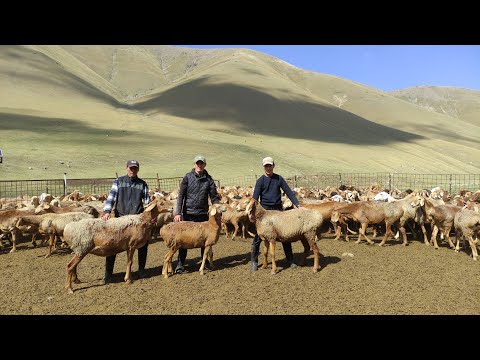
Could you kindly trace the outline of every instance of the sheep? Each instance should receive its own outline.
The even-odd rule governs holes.
[[[230,205],[222,215],[222,226],[225,230],[225,233],[227,240],[230,235],[228,231],[228,224],[232,224],[234,228],[231,238],[231,240],[235,240],[240,224],[242,225],[242,239],[246,239],[245,234],[246,230],[250,236],[256,236],[247,229],[250,223],[248,216],[244,210],[243,203],[248,203],[249,197],[245,197],[237,201],[233,201]],[[236,206],[240,206],[239,210]]]
[[[311,249],[313,249],[314,261],[313,272],[316,273],[319,268],[319,250],[316,243],[316,237],[320,238],[320,230],[323,222],[323,218],[320,212],[314,210],[302,208],[285,211],[271,210],[265,210],[257,200],[251,198],[246,208],[249,218],[256,226],[258,235],[264,242],[264,249],[263,253],[264,257],[263,268],[267,268],[268,264],[268,253],[267,248],[268,246],[272,257],[272,266],[271,275],[276,274],[277,269],[275,258],[275,251],[276,241],[285,242],[294,242],[300,240],[304,247],[303,259],[300,264],[304,265]]]
[[[408,245],[404,226],[407,220],[415,216],[415,212],[410,211],[410,208],[424,207],[424,198],[416,194],[412,193],[403,199],[392,202],[366,201],[354,202],[342,208],[333,210],[331,217],[331,221],[336,222],[343,218],[355,220],[361,224],[361,228],[356,243],[360,243],[362,235],[370,245],[375,243],[366,236],[366,228],[371,224],[377,224],[385,221],[386,229],[384,237],[378,246],[383,246],[391,232],[391,224],[397,223],[403,238],[403,245]]]
[[[18,228],[23,225],[28,225],[38,227],[38,232],[39,232],[49,238],[49,248],[45,258],[49,257],[52,253],[52,251],[55,247],[55,241],[57,237],[63,237],[64,228],[68,223],[75,222],[85,219],[90,219],[94,218],[94,215],[82,212],[69,212],[65,213],[49,213],[41,215],[33,215],[20,217],[15,225]]]
[[[459,253],[459,249],[460,235],[461,235],[468,240],[472,251],[472,256],[474,261],[477,261],[478,256],[477,247],[478,239],[474,240],[473,235],[480,231],[480,212],[477,210],[471,210],[465,207],[456,213],[454,220],[454,224],[456,236],[456,243],[455,252]]]
[[[428,219],[433,225],[433,229],[430,242],[425,244],[429,245],[433,243],[435,249],[438,249],[437,236],[439,229],[443,235],[447,238],[450,248],[455,248],[455,247],[450,239],[450,232],[454,224],[454,220],[456,213],[460,211],[463,207],[448,204],[442,205],[435,205],[431,202],[429,198],[425,198],[425,211]]]
[[[67,277],[65,287],[65,291],[73,295],[72,282],[79,283],[80,281],[77,276],[77,267],[81,260],[89,253],[104,257],[114,255],[124,251],[127,251],[127,267],[124,279],[127,284],[131,284],[131,271],[132,261],[135,250],[145,245],[151,236],[151,232],[158,214],[169,210],[160,207],[162,206],[157,201],[153,201],[146,206],[143,213],[134,215],[128,215],[117,218],[112,218],[106,221],[101,218],[87,219],[72,223],[66,224],[64,231],[64,240],[71,248],[75,255],[67,265]]]
[[[189,249],[205,247],[203,258],[199,271],[202,276],[204,273],[205,262],[208,256],[210,267],[213,270],[213,253],[212,246],[216,244],[219,238],[221,226],[221,221],[222,213],[226,211],[226,206],[223,204],[212,204],[209,209],[209,220],[201,222],[185,221],[169,223],[160,229],[160,234],[163,239],[165,244],[169,249],[164,258],[164,262],[162,271],[162,275],[167,278],[173,273],[172,258],[177,250],[181,248]]]
[[[174,214],[175,203],[174,205],[171,201],[165,200],[164,200],[160,197],[159,196],[157,201],[161,202],[160,203],[160,205],[168,211],[164,212],[160,212],[157,218],[151,234],[152,239],[156,239],[159,235],[159,231],[164,225],[169,223],[173,221],[174,217],[173,212]]]

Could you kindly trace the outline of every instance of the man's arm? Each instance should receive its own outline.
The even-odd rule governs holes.
[[[280,176],[280,186],[283,190],[287,196],[292,202],[296,207],[300,207],[299,201],[298,200],[293,192],[287,183],[284,179],[284,178]]]
[[[212,178],[210,178],[210,189],[209,193],[211,201],[212,204],[216,204],[219,203],[219,195],[217,190],[216,185]]]
[[[179,222],[182,218],[183,210],[183,206],[186,194],[188,181],[187,175],[185,175],[180,185],[177,200],[176,212],[174,218],[174,222]]]
[[[262,188],[263,180],[263,175],[258,179],[257,179],[254,190],[252,197],[254,199],[258,201],[259,199]]]
[[[150,197],[148,184],[145,181],[144,183],[143,196],[143,200],[144,206],[148,205],[150,202]]]
[[[105,203],[103,211],[104,212],[102,218],[107,221],[110,217],[112,209],[115,204],[117,200],[118,192],[118,179],[119,178],[115,179],[112,185],[112,187]]]

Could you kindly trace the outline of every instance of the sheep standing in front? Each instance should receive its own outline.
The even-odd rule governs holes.
[[[91,219],[87,219],[67,224],[63,232],[64,241],[68,243],[75,255],[67,266],[67,278],[65,288],[67,293],[73,293],[72,286],[72,280],[76,283],[80,282],[77,276],[77,267],[80,261],[89,253],[99,256],[110,256],[127,250],[127,267],[124,280],[127,284],[131,283],[131,269],[132,261],[135,250],[145,245],[150,238],[152,229],[159,212],[169,210],[161,207],[157,201],[153,201],[145,208],[143,213],[135,215],[128,215],[117,218],[112,218],[106,221],[101,218]]]
[[[285,242],[294,242],[300,240],[304,247],[303,258],[301,264],[302,266],[305,262],[312,248],[314,256],[313,272],[316,273],[319,268],[319,250],[315,241],[316,237],[320,238],[321,228],[323,221],[323,217],[318,211],[302,208],[285,211],[271,210],[265,210],[258,201],[252,198],[247,205],[246,210],[250,220],[255,223],[258,235],[264,242],[264,249],[263,253],[264,257],[263,268],[267,268],[268,264],[268,247],[272,258],[272,274],[276,273],[275,249],[276,241]]]
[[[208,256],[210,267],[213,270],[213,253],[212,246],[216,244],[219,238],[221,226],[221,221],[222,213],[227,210],[224,204],[212,204],[209,210],[209,220],[201,222],[185,221],[169,223],[160,229],[160,234],[165,244],[169,249],[164,258],[164,262],[162,271],[162,275],[166,278],[173,273],[172,258],[177,250],[181,248],[188,249],[205,247],[205,249],[201,265],[199,271],[202,276],[204,273],[205,262]]]

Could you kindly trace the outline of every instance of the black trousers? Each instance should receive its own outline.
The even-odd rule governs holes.
[[[138,267],[139,271],[145,270],[146,260],[147,260],[148,246],[148,241],[143,247],[139,248],[138,249]],[[108,256],[107,255],[105,264],[106,264],[105,270],[106,274],[111,276],[113,274],[114,264],[116,259],[116,255],[111,255],[113,256]]]
[[[183,220],[185,221],[189,221],[198,222],[208,221],[209,217],[208,214],[194,215],[188,214],[184,214],[183,216]],[[180,248],[178,252],[177,263],[177,268],[179,267],[183,267],[185,264],[186,259],[187,255],[187,249],[181,248]],[[201,246],[201,255],[203,259],[203,257],[205,248]]]

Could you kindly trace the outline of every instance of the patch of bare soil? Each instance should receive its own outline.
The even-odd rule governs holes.
[[[321,270],[313,274],[313,255],[309,256],[305,267],[287,268],[282,246],[278,244],[276,253],[279,273],[270,275],[271,266],[253,273],[250,269],[250,253],[251,239],[231,241],[222,236],[213,249],[215,269],[201,276],[198,271],[200,264],[200,249],[188,250],[186,273],[165,279],[160,275],[166,248],[161,240],[152,242],[149,246],[147,265],[148,278],[136,280],[137,252],[132,266],[134,281],[129,286],[123,282],[126,265],[126,253],[118,254],[114,271],[115,283],[103,285],[105,258],[88,254],[78,265],[78,276],[83,283],[73,285],[74,295],[65,294],[66,267],[72,256],[67,250],[59,250],[49,258],[45,258],[47,247],[32,248],[27,238],[20,244],[17,253],[9,254],[9,245],[0,250],[0,315],[17,314],[117,314],[168,315],[189,314],[268,314],[272,315],[371,314],[480,314],[480,262],[473,262],[469,249],[456,253],[443,243],[438,250],[426,246],[420,241],[414,240],[406,247],[396,240],[391,240],[383,247],[334,240],[332,236],[327,235],[317,243],[323,256],[320,260]],[[304,248],[299,241],[292,245],[297,263]]]

